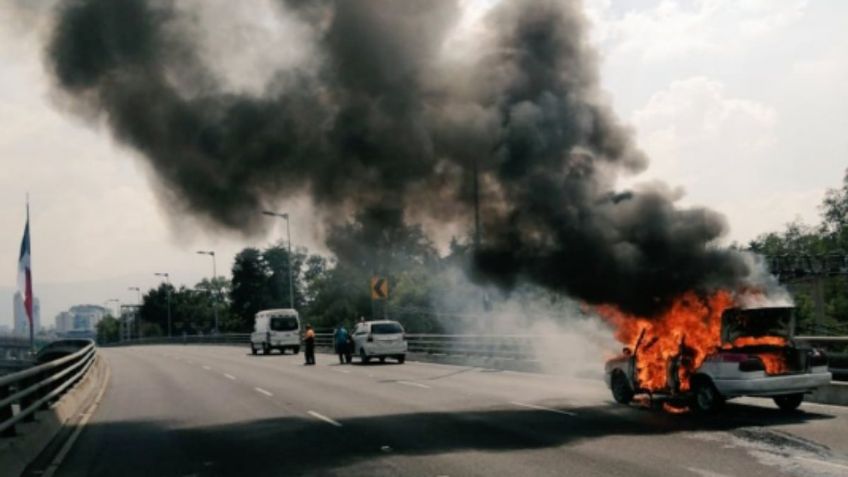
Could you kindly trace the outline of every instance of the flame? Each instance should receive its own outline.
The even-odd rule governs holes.
[[[663,410],[670,413],[675,414],[681,414],[686,413],[690,411],[689,407],[687,406],[678,407],[667,402],[663,402]]]
[[[763,362],[766,370],[766,374],[773,375],[786,373],[788,371],[788,367],[784,353],[776,352],[762,352],[757,354]]]
[[[706,297],[692,292],[685,293],[675,300],[667,311],[654,318],[646,318],[628,314],[611,305],[603,305],[595,308],[599,315],[613,326],[616,338],[632,350],[636,348],[636,366],[637,378],[641,388],[647,391],[659,391],[671,388],[684,392],[690,389],[689,379],[708,357],[721,348],[728,349],[762,345],[785,346],[787,342],[785,338],[771,336],[761,337],[740,337],[731,344],[721,345],[721,316],[725,309],[735,306],[734,295],[728,291],[721,290]],[[765,365],[767,374],[778,374],[787,370],[787,365],[782,353],[758,352]],[[676,366],[676,374],[669,371],[675,369],[672,365]]]

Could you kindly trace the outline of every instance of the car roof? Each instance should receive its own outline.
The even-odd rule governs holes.
[[[368,324],[396,324],[400,325],[401,324],[397,321],[391,320],[375,320],[371,321],[366,321],[361,323]]]

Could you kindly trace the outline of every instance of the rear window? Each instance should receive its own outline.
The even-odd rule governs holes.
[[[398,334],[403,333],[403,328],[399,324],[395,323],[380,323],[376,324],[371,324],[371,332],[374,334]]]
[[[726,310],[722,317],[722,339],[724,343],[731,343],[741,337],[759,337],[772,336],[784,338],[790,338],[792,333],[793,317],[793,307],[776,307],[774,308],[734,309]]]
[[[270,320],[270,329],[274,331],[294,331],[298,329],[298,320],[294,317],[289,316],[287,317],[272,317]]]

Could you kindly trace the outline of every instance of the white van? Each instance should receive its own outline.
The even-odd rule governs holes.
[[[255,316],[254,331],[250,337],[251,352],[255,355],[260,350],[267,355],[274,349],[279,349],[283,355],[288,348],[295,354],[299,353],[301,342],[300,333],[301,325],[298,313],[295,309],[271,309],[259,311]]]

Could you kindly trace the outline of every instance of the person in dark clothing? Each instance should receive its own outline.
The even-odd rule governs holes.
[[[315,355],[314,351],[315,345],[315,333],[311,325],[309,323],[306,327],[306,330],[303,342],[305,347],[305,365],[315,365]]]
[[[340,323],[334,333],[334,347],[339,359],[340,364],[350,363],[351,359],[351,355],[349,343],[350,339],[349,333],[343,325]]]

